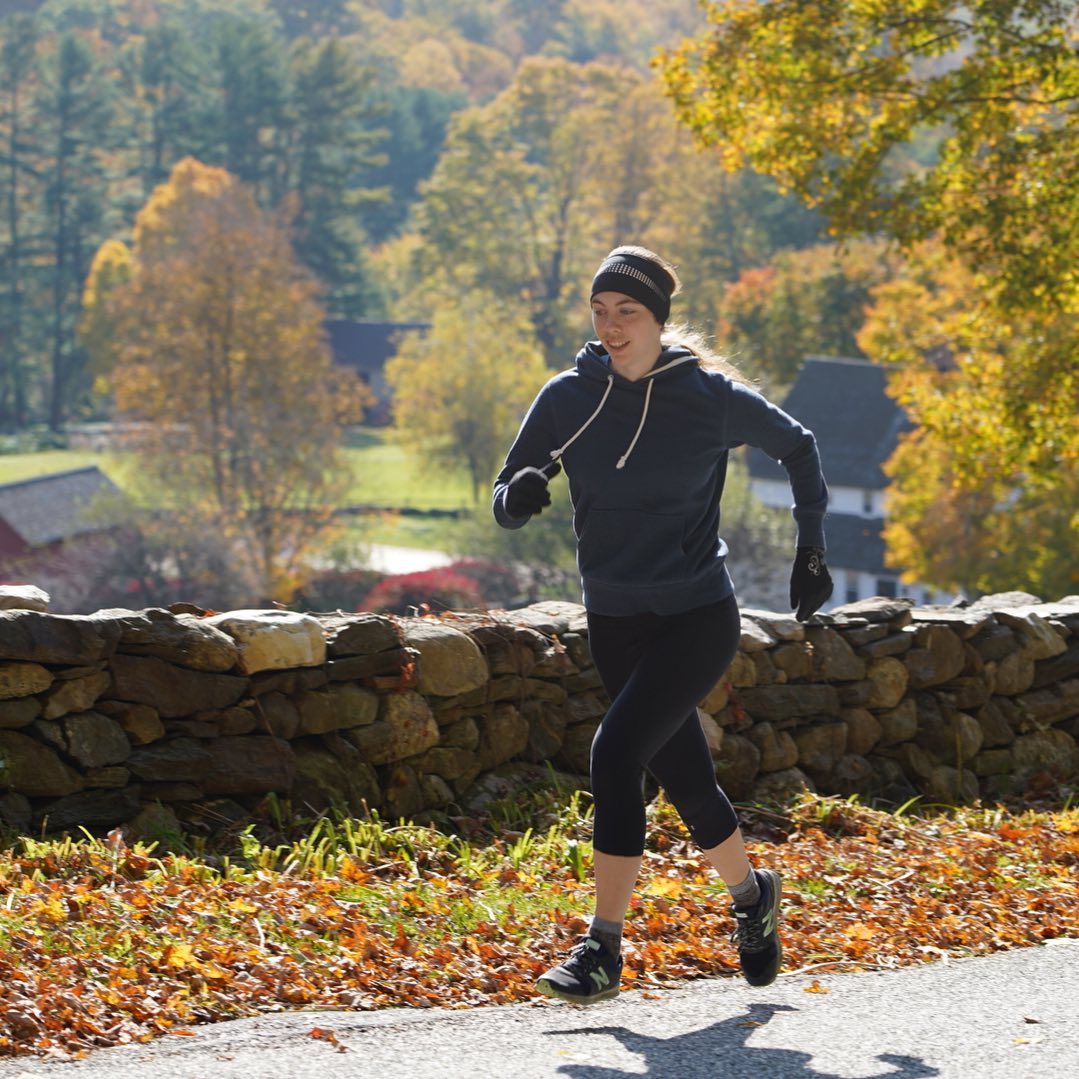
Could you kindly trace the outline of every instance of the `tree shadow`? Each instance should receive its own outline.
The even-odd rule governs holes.
[[[811,1066],[812,1054],[797,1050],[747,1045],[750,1034],[779,1012],[799,1010],[789,1005],[758,1003],[749,1006],[747,1012],[688,1033],[665,1038],[639,1034],[623,1026],[584,1027],[546,1032],[550,1036],[590,1034],[611,1035],[626,1049],[642,1058],[647,1067],[645,1075],[693,1079],[710,1075],[726,1079],[759,1079],[762,1075],[775,1079],[842,1079],[833,1073],[820,1071]],[[912,1056],[881,1052],[875,1058],[888,1068],[862,1079],[923,1079],[939,1075],[939,1070]],[[568,1063],[558,1069],[559,1074],[578,1079],[611,1079],[615,1077],[642,1074],[600,1065]]]

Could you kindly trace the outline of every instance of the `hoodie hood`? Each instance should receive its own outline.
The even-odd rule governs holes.
[[[608,353],[598,341],[590,341],[578,352],[575,363],[578,373],[587,378],[605,382],[606,386],[597,408],[571,437],[560,447],[550,453],[552,461],[558,461],[568,447],[582,435],[602,411],[615,385],[642,393],[644,397],[640,420],[631,441],[616,463],[616,469],[623,469],[638,441],[646,423],[653,390],[656,382],[688,364],[696,365],[699,358],[689,350],[681,346],[663,350],[652,369],[636,380],[629,380],[612,369]]]

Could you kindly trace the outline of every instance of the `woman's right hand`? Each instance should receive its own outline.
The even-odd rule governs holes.
[[[548,481],[562,470],[557,461],[547,466],[547,472],[530,466],[517,472],[506,486],[504,497],[505,508],[508,515],[515,518],[522,518],[541,513],[543,509],[551,504],[551,497],[548,487]]]

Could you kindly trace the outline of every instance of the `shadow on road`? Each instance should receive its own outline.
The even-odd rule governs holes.
[[[810,1066],[812,1055],[799,1050],[752,1046],[746,1043],[751,1034],[779,1012],[799,1010],[787,1005],[759,1003],[751,1005],[746,1013],[691,1032],[664,1039],[638,1034],[629,1028],[611,1026],[585,1027],[547,1032],[551,1036],[594,1034],[614,1037],[627,1050],[641,1057],[647,1068],[646,1075],[692,1079],[696,1077],[715,1076],[730,1079],[840,1079],[833,1073],[819,1071]],[[882,1052],[875,1058],[888,1067],[863,1079],[920,1079],[939,1075],[939,1070],[914,1057]],[[616,1068],[568,1062],[558,1069],[560,1074],[578,1079],[612,1079],[616,1076],[641,1075],[639,1071],[626,1071]]]

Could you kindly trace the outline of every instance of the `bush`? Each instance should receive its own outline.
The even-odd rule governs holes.
[[[527,602],[531,575],[507,563],[481,559],[471,558],[456,561],[444,568],[449,571],[470,579],[483,597],[486,607],[511,608]]]
[[[315,573],[295,594],[292,605],[299,611],[309,612],[342,610],[347,611],[361,609],[368,596],[386,577],[375,570],[363,568],[349,569],[330,569]]]
[[[453,609],[481,608],[485,607],[483,598],[474,580],[450,567],[439,567],[423,571],[386,577],[362,600],[356,609],[374,612],[404,614],[426,609],[436,612]]]

